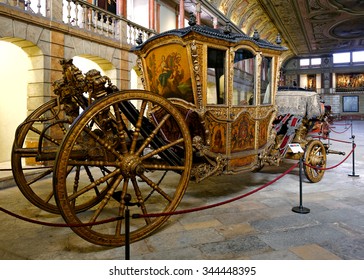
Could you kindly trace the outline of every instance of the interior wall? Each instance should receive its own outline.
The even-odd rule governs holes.
[[[15,131],[18,125],[23,122],[27,114],[27,96],[28,74],[31,67],[31,62],[26,53],[19,47],[11,43],[0,40],[0,59],[1,63],[0,72],[0,162],[10,161],[12,145],[14,140]]]

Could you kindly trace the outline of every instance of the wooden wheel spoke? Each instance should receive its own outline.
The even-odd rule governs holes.
[[[98,143],[108,151],[110,152],[118,158],[122,158],[122,156],[114,147],[113,149],[113,145],[107,141],[106,141],[99,136],[93,131],[89,128],[88,127],[84,127],[84,131],[89,135]]]
[[[120,170],[118,169],[117,169],[112,172],[98,179],[91,183],[79,190],[78,190],[68,197],[70,201],[74,200],[81,195],[97,187],[108,180],[115,176],[120,174]]]
[[[145,140],[144,142],[136,153],[138,155],[142,154],[143,150],[149,145],[158,132],[162,127],[167,120],[168,120],[171,115],[169,114],[168,114],[163,117],[163,118],[159,123],[158,125],[150,134]]]
[[[123,179],[124,178],[120,175],[109,190],[107,192],[103,199],[98,205],[96,210],[89,221],[91,223],[95,222],[98,217],[109,201],[111,199],[112,195],[115,191],[118,186]]]
[[[44,135],[43,137],[54,144],[58,145],[59,147],[60,143],[51,137],[47,136],[49,135]],[[39,135],[39,137],[42,133],[42,131],[41,131],[35,127],[33,126],[32,125],[29,129],[29,131],[31,131]]]
[[[49,202],[54,196],[54,191],[52,190],[46,197],[44,200],[46,203],[50,203]]]
[[[181,138],[179,139],[178,139],[157,149],[153,150],[152,152],[148,153],[140,158],[142,159],[140,160],[144,160],[156,155],[174,146],[184,142],[184,140],[185,139]]]
[[[119,216],[125,217],[125,214],[124,216],[126,206],[125,201],[125,195],[127,194],[128,188],[129,179],[125,179],[124,181],[120,199],[119,212]],[[120,236],[121,235],[122,221],[121,219],[117,221],[117,222],[115,230],[115,234],[116,236]]]
[[[173,166],[165,164],[143,164],[143,166],[145,169],[152,170],[166,170],[177,171],[181,171],[185,170],[185,166]]]
[[[122,116],[118,107],[119,106],[114,105],[113,107],[114,109],[116,120],[116,127],[118,136],[120,140],[122,154],[124,154],[128,152],[127,144],[126,140],[127,136],[126,130],[127,128],[122,118]]]
[[[133,186],[134,190],[134,191],[137,197],[137,201],[141,209],[143,214],[148,214],[146,206],[144,202],[145,202],[142,196],[142,194],[139,187],[135,177],[131,179],[132,183]],[[149,217],[144,218],[144,219],[147,225],[151,223],[151,221]]]
[[[161,189],[158,184],[155,183],[143,174],[140,177],[155,191],[157,192],[163,197],[170,202],[172,201],[172,198]]]
[[[53,172],[53,168],[49,168],[51,169],[47,170],[44,172],[35,177],[28,181],[28,185],[31,185],[41,179],[45,177]]]
[[[135,129],[133,134],[132,143],[130,148],[130,152],[132,155],[135,151],[138,139],[139,139],[140,131],[143,121],[145,111],[147,107],[147,101],[143,100],[139,110],[139,113],[137,121],[135,125]]]

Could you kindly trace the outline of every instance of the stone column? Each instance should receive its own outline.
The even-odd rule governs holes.
[[[184,0],[180,0],[180,4],[179,9],[180,13],[178,14],[180,14],[179,21],[179,28],[183,28],[184,26]]]

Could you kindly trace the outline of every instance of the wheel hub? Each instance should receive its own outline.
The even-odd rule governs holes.
[[[126,155],[128,156],[124,156],[123,160],[121,161],[119,165],[122,173],[125,179],[126,178],[134,177],[137,175],[141,175],[144,173],[145,169],[139,157],[134,155]]]
[[[319,156],[312,156],[310,159],[311,164],[316,166],[318,165],[322,165],[323,163],[323,158]]]

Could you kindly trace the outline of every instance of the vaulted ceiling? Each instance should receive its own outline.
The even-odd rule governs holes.
[[[252,35],[255,29],[259,32],[261,38],[274,42],[279,32],[283,40],[283,44],[289,48],[289,50],[285,57],[290,56],[310,57],[330,54],[334,52],[358,50],[364,50],[364,0],[201,0],[203,5],[204,2],[209,4],[215,7],[241,30],[248,35]]]

